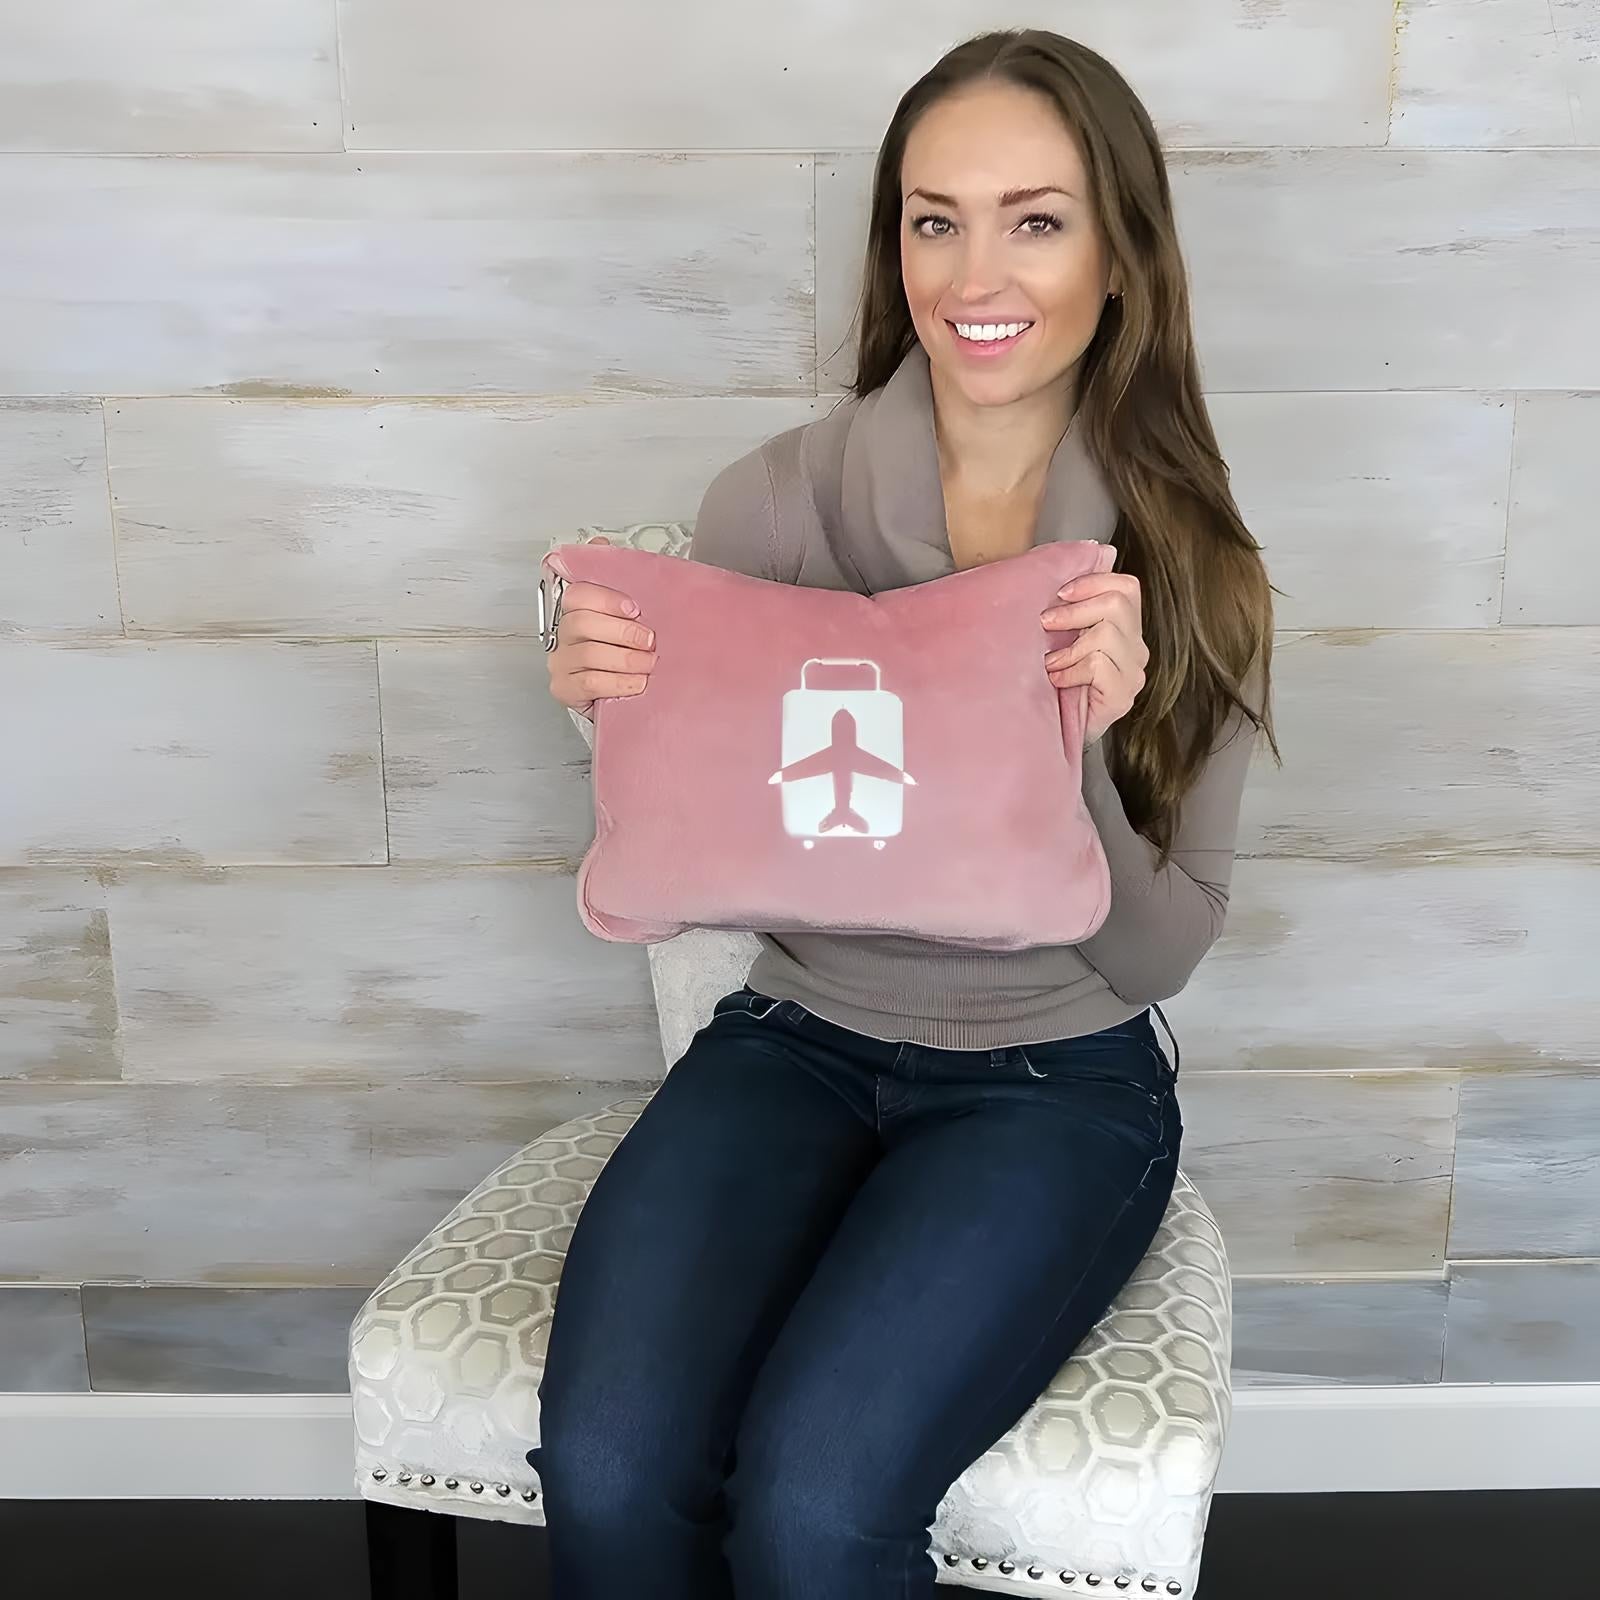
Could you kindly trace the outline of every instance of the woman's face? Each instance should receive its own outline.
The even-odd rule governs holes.
[[[1109,292],[1118,290],[1090,196],[1087,173],[1075,140],[1047,98],[1013,84],[980,84],[947,97],[925,112],[910,133],[902,165],[901,263],[904,288],[917,333],[937,374],[975,406],[1000,406],[1025,398],[1073,374],[1095,331]]]

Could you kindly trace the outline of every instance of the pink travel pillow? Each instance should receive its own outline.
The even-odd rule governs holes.
[[[897,934],[986,951],[1076,943],[1096,932],[1110,906],[1109,868],[1079,789],[1087,689],[1055,690],[1042,659],[1073,636],[1044,630],[1040,617],[1069,579],[1111,568],[1115,551],[1094,541],[1046,543],[1019,556],[871,597],[764,581],[674,557],[606,545],[558,546],[545,559],[554,579],[602,584],[630,596],[656,635],[657,663],[643,694],[596,703],[593,771],[596,835],[578,873],[578,903],[585,926],[606,940],[656,943],[692,927],[780,933],[793,930]]]

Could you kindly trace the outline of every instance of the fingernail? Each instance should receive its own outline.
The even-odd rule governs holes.
[[[637,604],[628,599],[625,603],[625,613],[631,618],[637,618],[640,614],[640,609]]]
[[[655,636],[652,630],[646,630],[646,634],[644,648],[649,649],[653,649],[655,644]]]

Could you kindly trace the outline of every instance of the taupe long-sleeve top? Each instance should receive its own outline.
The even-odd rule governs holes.
[[[1083,794],[1109,860],[1113,901],[1100,931],[1079,945],[977,953],[902,937],[808,934],[764,935],[749,983],[768,996],[795,1000],[819,1016],[874,1037],[945,1048],[984,1049],[1069,1037],[1106,1028],[1179,991],[1223,928],[1242,792],[1254,740],[1249,723],[1236,713],[1183,804],[1169,861],[1130,824],[1098,741],[1084,756]],[[927,355],[916,345],[888,384],[864,398],[843,400],[824,418],[778,435],[721,471],[704,496],[694,530],[692,556],[708,564],[775,581],[875,594],[955,571],[947,533]],[[1050,463],[1035,540],[1112,538],[1118,516],[1107,486],[1074,426],[1068,429]]]

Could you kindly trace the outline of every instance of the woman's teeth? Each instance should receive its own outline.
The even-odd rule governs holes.
[[[1032,326],[1032,322],[1001,324],[953,324],[961,338],[977,342],[989,342],[1000,339],[1014,337]]]

